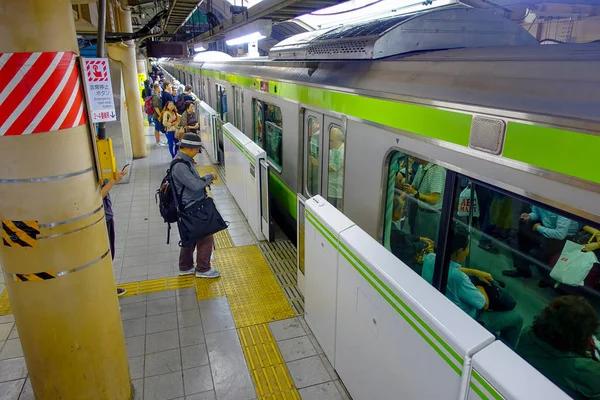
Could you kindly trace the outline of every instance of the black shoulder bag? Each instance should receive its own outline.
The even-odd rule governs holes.
[[[187,247],[197,242],[205,237],[216,233],[227,228],[229,223],[223,219],[210,196],[206,195],[203,199],[198,200],[191,203],[185,207],[181,205],[181,199],[178,199],[178,228],[180,235],[180,241],[179,245],[182,247]]]

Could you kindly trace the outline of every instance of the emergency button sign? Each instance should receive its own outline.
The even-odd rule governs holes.
[[[91,121],[95,123],[112,121],[116,121],[116,115],[110,78],[108,59],[104,58],[82,58],[82,68],[84,72],[85,86],[85,90],[88,103],[88,108]]]

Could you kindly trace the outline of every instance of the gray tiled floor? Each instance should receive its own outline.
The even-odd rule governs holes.
[[[111,192],[115,217],[115,227],[117,239],[116,257],[113,263],[116,283],[124,283],[175,276],[178,271],[179,239],[176,227],[171,230],[171,244],[166,243],[167,227],[160,216],[154,195],[168,167],[171,157],[166,147],[159,148],[153,147],[149,157],[144,159],[135,160],[129,181],[114,187]],[[228,190],[224,185],[214,185],[211,190],[216,204],[226,220],[231,221],[230,233],[234,246],[243,246],[257,243],[256,239]],[[209,165],[211,160],[203,153],[196,158],[199,165]]]
[[[121,312],[135,400],[254,400],[256,396],[226,297],[197,302],[194,288],[126,297],[120,300]],[[166,227],[161,218],[154,200],[154,191],[159,185],[171,159],[167,148],[153,148],[150,157],[135,161],[129,183],[116,186],[111,193],[114,207],[117,236],[116,255],[113,265],[116,283],[124,283],[177,275],[178,270],[178,237],[176,229],[172,230],[171,244],[166,244]],[[308,327],[301,317],[269,324],[273,334],[279,345],[290,372],[304,400],[350,399]],[[13,316],[0,316],[0,400],[33,400],[33,394]],[[235,246],[257,243],[255,238],[225,186],[214,186],[212,190],[215,202],[225,217],[231,221],[229,231]],[[202,155],[198,161],[200,165],[208,164],[208,159]],[[4,278],[0,273],[0,290],[4,289]]]
[[[302,317],[272,322],[269,326],[292,378],[303,400],[347,400],[351,399],[337,374],[326,357],[307,324]]]

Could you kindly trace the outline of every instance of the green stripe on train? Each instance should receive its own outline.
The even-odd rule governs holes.
[[[269,188],[271,193],[277,202],[296,220],[297,218],[297,197],[296,193],[289,188],[273,171],[270,171],[269,178]]]
[[[309,87],[285,82],[269,81],[269,92],[274,95],[331,110],[398,129],[468,147],[472,115],[461,113],[424,106],[366,97],[359,95]],[[600,136],[511,121],[507,126],[503,157],[533,165],[542,168],[600,184],[600,171],[595,164],[600,146]],[[206,70],[202,70],[203,75],[251,88],[259,89],[260,79]],[[277,86],[277,92],[273,89]]]

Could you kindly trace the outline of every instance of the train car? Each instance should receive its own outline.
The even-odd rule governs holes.
[[[488,12],[457,6],[295,36],[274,46],[268,59],[219,62],[170,62],[163,65],[183,81],[191,82],[225,122],[230,122],[265,149],[269,160],[273,219],[302,251],[304,199],[320,194],[431,284],[451,298],[447,284],[452,278],[451,263],[490,274],[516,302],[505,321],[485,320],[480,322],[520,354],[519,336],[558,295],[569,294],[583,295],[599,314],[600,263],[570,271],[562,260],[567,249],[600,255],[600,168],[598,164],[600,141],[600,44],[541,45],[519,25]],[[467,236],[466,254],[457,257],[456,241]],[[564,384],[561,388],[571,395],[578,394]],[[469,313],[473,310],[466,305],[462,309]]]

